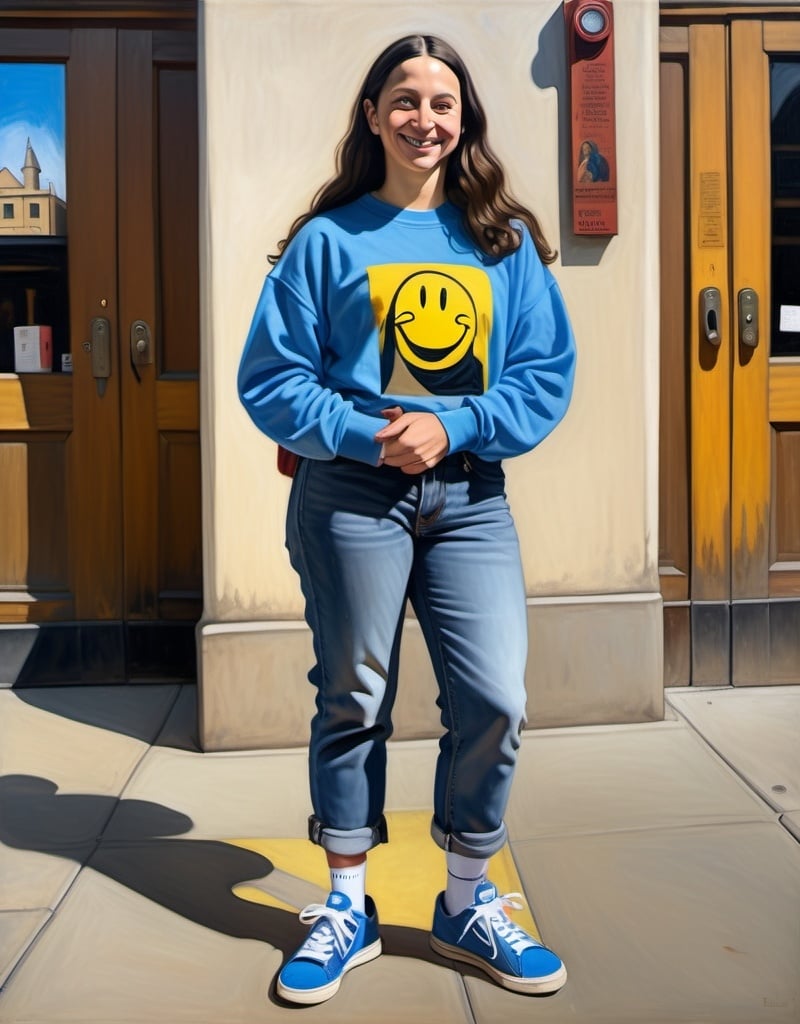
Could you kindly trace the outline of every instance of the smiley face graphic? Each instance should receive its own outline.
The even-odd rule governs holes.
[[[446,267],[423,267],[411,270],[407,265],[402,276],[395,274],[392,294],[385,306],[387,279],[382,279],[381,299],[377,299],[373,288],[373,303],[377,312],[386,312],[380,317],[382,386],[384,393],[404,394],[474,394],[483,392],[485,384],[485,352],[488,333],[486,315],[481,316],[469,283],[476,268]],[[484,276],[479,277],[472,282],[483,286]],[[378,283],[371,276],[371,285]]]
[[[395,296],[393,318],[397,350],[406,363],[421,370],[445,370],[455,365],[467,355],[475,339],[477,316],[474,302],[464,285],[449,275],[433,269],[414,273],[402,283]]]

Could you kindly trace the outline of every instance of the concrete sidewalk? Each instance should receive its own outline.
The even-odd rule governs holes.
[[[303,840],[308,806],[304,749],[202,755],[196,745],[194,687],[158,686],[0,690],[0,1021],[16,1024],[147,1022],[272,1022],[302,1012],[305,1021],[489,1024],[493,1022],[714,1024],[800,1022],[800,687],[668,691],[668,720],[653,724],[549,730],[526,733],[508,819],[511,857],[495,866],[504,883],[522,886],[542,936],[566,961],[570,978],[560,994],[539,998],[509,994],[469,968],[458,968],[428,950],[429,896],[442,885],[442,856],[425,834],[437,745],[427,741],[392,745],[388,800],[396,841],[373,853],[367,881],[382,914],[385,956],[348,974],[334,1000],[301,1012],[274,997],[273,975],[304,934],[295,911],[325,883],[320,853]],[[264,875],[262,896],[237,885]]]

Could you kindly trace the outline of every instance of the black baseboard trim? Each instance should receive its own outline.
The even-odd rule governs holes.
[[[0,688],[69,685],[101,685],[125,683],[196,682],[197,662],[194,622],[69,622],[65,623],[16,624],[0,625]]]
[[[734,602],[732,606],[732,681],[734,685],[800,684],[800,599],[781,599]]]
[[[730,685],[730,604],[726,602],[693,602],[691,606],[691,685],[719,686]]]
[[[691,631],[691,685],[726,685],[743,686],[800,684],[800,600],[793,598],[767,598],[729,602],[693,602],[690,607]]]

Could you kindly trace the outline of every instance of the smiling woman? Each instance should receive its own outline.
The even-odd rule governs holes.
[[[509,920],[505,910],[519,905],[487,882],[488,859],[506,844],[504,817],[525,718],[526,603],[517,536],[507,505],[502,459],[527,452],[548,435],[564,415],[571,396],[575,357],[574,338],[559,289],[546,265],[553,257],[533,214],[507,194],[502,167],[487,144],[485,117],[467,69],[449,45],[434,36],[409,36],[388,47],[372,65],[353,108],[350,128],[338,151],[338,172],[292,226],[262,290],[241,361],[238,384],[243,404],[259,429],[301,457],[291,490],[286,541],[302,587],[317,660],[308,677],[318,690],[309,756],[312,805],[309,837],[326,851],[332,888],[326,904],[306,908],[300,919],[312,926],[307,940],[278,974],[277,994],[295,1003],[319,1003],[334,995],[346,971],[381,954],[377,911],[366,891],[366,852],[388,839],[384,813],[386,749],[397,682],[400,631],[408,598],[414,606],[437,676],[444,729],[434,783],[433,839],[446,854],[447,886],[436,902],[431,946],[442,955],[478,965],[505,988],[525,993],[553,992],[565,984],[566,970],[558,957]]]

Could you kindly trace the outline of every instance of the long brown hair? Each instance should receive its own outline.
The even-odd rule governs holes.
[[[348,131],[336,149],[336,174],[316,193],[309,210],[294,221],[286,237],[278,245],[278,253],[268,257],[270,263],[276,263],[290,241],[305,224],[315,216],[346,204],[381,187],[385,177],[385,161],[381,139],[370,131],[363,107],[366,98],[377,105],[379,95],[393,69],[408,59],[428,55],[442,61],[454,72],[460,84],[463,132],[458,146],[449,157],[445,177],[445,195],[462,213],[465,226],[479,248],[490,256],[501,257],[516,250],[522,239],[510,221],[517,219],[527,226],[543,263],[552,263],[557,255],[550,247],[534,214],[507,192],[503,168],[487,141],[487,120],[470,75],[462,59],[450,45],[438,37],[429,35],[409,35],[391,44],[376,59],[366,77],[353,107]]]

